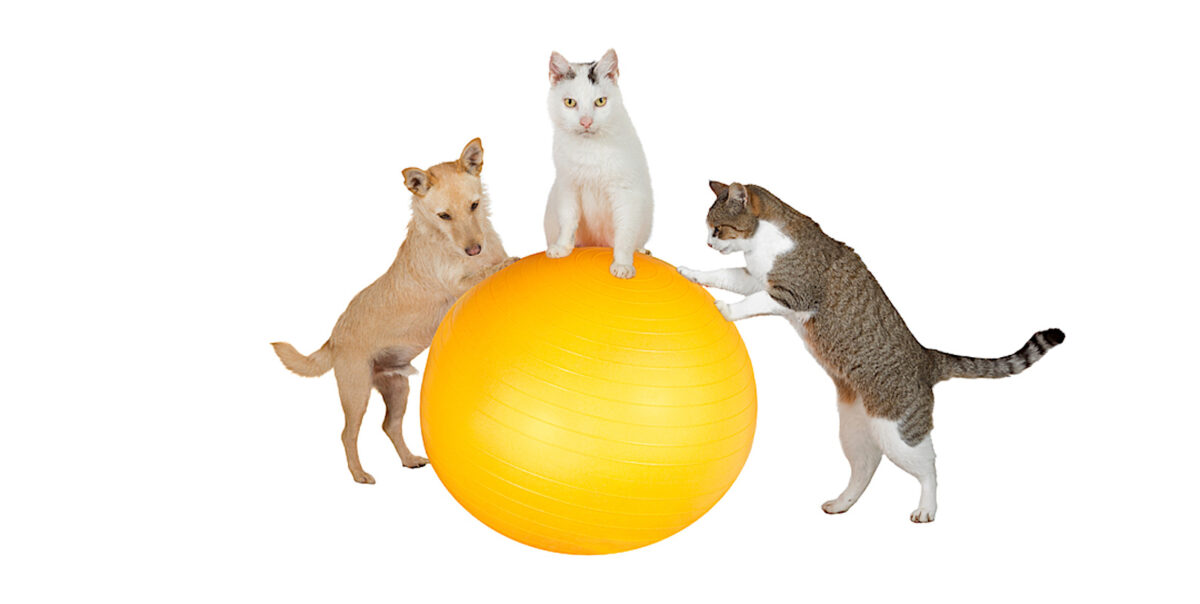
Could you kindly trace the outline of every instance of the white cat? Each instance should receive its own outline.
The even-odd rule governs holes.
[[[635,251],[643,252],[651,232],[653,204],[649,172],[643,150],[623,103],[617,83],[618,67],[616,52],[610,48],[598,62],[570,63],[559,53],[553,52],[550,58],[548,108],[555,130],[553,148],[556,178],[549,195],[545,218],[547,255],[552,258],[566,257],[577,246],[601,246],[614,248],[614,258],[609,271],[618,278],[634,277],[633,256]]]

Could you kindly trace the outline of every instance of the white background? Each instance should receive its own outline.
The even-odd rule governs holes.
[[[1193,595],[1196,537],[1195,224],[1200,193],[1200,23],[1188,2],[839,2],[770,6],[746,1],[670,6],[603,0],[518,6],[510,3],[5,3],[0,12],[0,261],[3,285],[0,402],[0,599],[162,601],[738,601],[1177,600]],[[375,397],[359,443],[376,486],[353,483],[338,438],[343,420],[332,377],[304,380],[284,371],[267,342],[286,339],[307,353],[320,345],[352,295],[385,270],[404,234],[409,209],[400,169],[453,159],[471,137],[482,136],[495,222],[511,254],[542,250],[541,216],[552,177],[546,67],[551,49],[577,61],[594,60],[609,46],[619,50],[623,94],[647,152],[656,193],[654,253],[670,262],[704,268],[733,263],[704,246],[708,178],[763,184],[858,250],[925,346],[988,357],[1013,352],[1037,329],[1062,327],[1068,340],[1028,373],[1002,381],[954,381],[937,388],[940,513],[932,526],[910,524],[918,483],[885,461],[861,502],[845,516],[829,517],[818,506],[841,491],[849,472],[838,445],[834,388],[783,320],[765,317],[739,323],[754,362],[761,396],[755,448],[737,484],[709,514],[681,534],[642,550],[605,557],[572,557],[536,551],[495,534],[454,503],[430,469],[404,470],[381,429],[382,405]],[[416,400],[405,424],[409,442],[421,451]]]

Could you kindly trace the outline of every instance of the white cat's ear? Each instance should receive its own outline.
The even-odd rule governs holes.
[[[619,74],[617,55],[614,49],[609,49],[597,63],[594,68],[595,72],[603,77],[607,77],[615,82]]]
[[[418,168],[405,168],[403,172],[406,187],[414,194],[418,196],[424,196],[432,185],[432,181],[430,175],[424,171]]]
[[[718,181],[710,180],[709,183],[710,188],[717,197],[720,197],[725,194],[728,190],[729,186]]]
[[[483,150],[480,138],[475,138],[466,145],[463,150],[458,161],[459,168],[474,176],[478,176],[482,170],[483,162]]]
[[[556,51],[552,52],[549,64],[549,78],[552,85],[557,83],[564,78],[570,79],[575,77],[575,73],[566,58]]]
[[[728,200],[731,202],[739,203],[745,206],[748,204],[748,198],[746,188],[741,183],[731,183],[728,187]]]

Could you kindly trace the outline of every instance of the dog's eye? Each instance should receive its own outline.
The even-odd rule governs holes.
[[[451,219],[451,215],[445,212],[443,212],[438,214],[439,218],[443,220],[449,220]]]
[[[563,102],[566,107],[570,108],[574,108],[577,104],[575,99],[571,98],[564,98]]]
[[[596,99],[594,103],[596,107],[604,107],[607,101],[607,97],[601,97]]]
[[[475,211],[478,207],[480,202],[476,201],[471,204],[470,209],[471,211]]]

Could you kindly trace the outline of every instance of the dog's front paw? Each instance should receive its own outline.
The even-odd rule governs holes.
[[[573,247],[559,244],[555,244],[550,246],[549,246],[546,252],[546,256],[550,258],[562,258],[571,254]]]
[[[617,262],[613,262],[610,267],[610,273],[614,276],[621,279],[628,279],[635,276],[635,268],[631,265],[625,264],[621,264]]]
[[[910,514],[910,520],[915,523],[928,523],[934,521],[936,509],[934,509],[923,507],[919,507]]]
[[[375,484],[375,480],[372,475],[363,471],[359,472],[352,473],[355,481],[362,484]]]
[[[718,300],[715,301],[715,305],[718,310],[725,319],[732,322],[736,320],[731,309],[731,305],[723,301]]]

